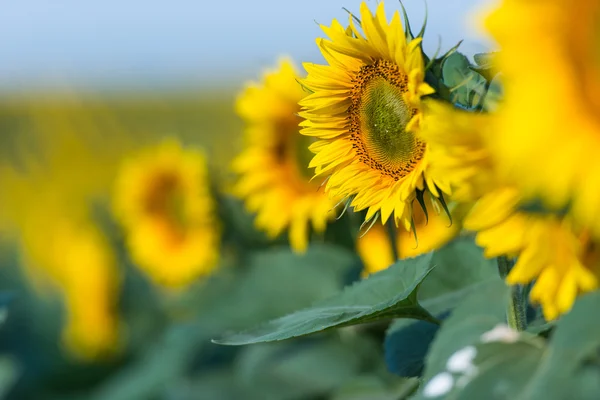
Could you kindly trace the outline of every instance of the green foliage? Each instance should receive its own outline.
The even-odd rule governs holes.
[[[494,64],[496,56],[496,53],[479,53],[474,55],[473,58],[477,66],[470,66],[473,70],[483,76],[486,81],[491,82],[495,77],[497,72],[497,68]]]
[[[464,299],[453,311],[451,316],[445,321],[431,348],[426,360],[425,379],[429,379],[434,375],[444,370],[447,359],[456,351],[476,341],[485,332],[490,330],[500,323],[505,322],[505,309],[508,299],[508,289],[500,279],[495,279],[481,285]]]
[[[466,56],[456,51],[448,57],[444,62],[442,68],[442,73],[443,81],[446,87],[450,88],[451,96],[450,98],[452,102],[470,109],[478,106],[485,94],[486,90],[486,79],[472,69],[471,65]]]
[[[435,313],[441,312],[456,305],[448,303],[448,298],[443,298],[448,307],[441,309],[436,308],[434,298],[455,292],[496,276],[495,261],[484,257],[482,249],[475,244],[473,236],[464,235],[454,240],[434,252],[432,263],[437,266],[422,284],[419,294],[419,301],[431,300],[431,304],[427,307],[430,312]]]
[[[331,396],[331,400],[393,400],[404,399],[411,395],[418,386],[418,381],[415,379],[395,379],[392,384],[380,378],[373,376],[360,376],[342,387]]]
[[[390,326],[386,333],[384,344],[386,363],[390,371],[400,376],[407,377],[417,377],[421,375],[424,364],[424,359],[431,343],[436,334],[439,329],[439,325],[424,321],[416,321],[408,322],[405,320],[398,320]]]
[[[472,65],[469,61],[466,56],[458,52],[454,52],[443,61],[441,71],[443,86],[449,90],[445,97],[455,104],[470,110],[474,109],[477,110],[494,111],[498,106],[502,95],[502,87],[499,80],[493,72],[493,56],[485,54],[479,54],[475,56],[475,61],[479,64],[476,66]]]
[[[19,374],[19,368],[15,360],[7,356],[0,356],[0,399],[4,399],[7,395],[11,387],[13,386],[17,379]]]
[[[0,326],[5,322],[8,317],[10,303],[15,299],[15,293],[10,291],[0,291]]]
[[[352,253],[332,245],[316,245],[310,247],[305,255],[297,255],[287,247],[274,248],[251,252],[247,257],[243,271],[223,270],[180,300],[177,313],[187,314],[186,323],[180,323],[163,332],[154,345],[146,348],[144,356],[107,381],[97,390],[93,400],[114,400],[136,398],[147,398],[162,391],[167,384],[183,373],[197,355],[212,352],[223,355],[227,348],[211,344],[209,339],[226,329],[240,328],[308,305],[316,299],[323,298],[334,293],[342,287],[345,277],[356,261]],[[217,385],[212,379],[206,381],[204,375],[199,382],[193,381],[190,385]],[[231,383],[234,370],[222,373],[229,378],[222,381]],[[219,384],[215,390],[220,390]]]
[[[434,321],[436,320],[417,303],[417,291],[420,284],[432,268],[431,261],[432,257],[430,253],[419,257],[400,261],[389,268],[352,285],[338,295],[323,301],[315,303],[312,307],[284,316],[250,330],[225,336],[215,341],[220,344],[237,345],[281,340],[318,332],[331,328],[376,321],[380,319],[399,317],[406,317]]]
[[[497,280],[483,285],[460,304],[443,324],[430,349],[423,382],[415,399],[435,398],[440,399],[472,399],[476,398],[495,399],[595,399],[600,389],[600,322],[593,316],[600,305],[600,293],[593,293],[582,297],[575,305],[572,311],[566,315],[556,324],[556,328],[548,340],[538,337],[527,332],[518,333],[509,329],[505,324],[505,306],[509,292],[501,281]],[[447,385],[441,383],[445,380]]]
[[[463,236],[451,242],[442,248],[434,252],[432,263],[436,266],[424,281],[419,291],[419,298],[421,305],[434,315],[439,317],[444,316],[470,293],[479,289],[482,283],[496,277],[494,261],[485,258],[481,250],[474,242],[472,236]],[[385,349],[386,362],[390,371],[402,376],[420,376],[424,363],[424,359],[428,349],[438,329],[438,325],[433,325],[424,321],[413,321],[405,319],[398,319],[392,323],[386,333],[386,338],[384,343]]]

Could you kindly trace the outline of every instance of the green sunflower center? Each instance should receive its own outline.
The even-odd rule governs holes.
[[[402,97],[402,92],[384,79],[377,77],[368,82],[363,93],[362,103],[360,109],[361,127],[368,146],[371,150],[371,154],[383,164],[393,164],[397,161],[407,162],[412,158],[416,140],[414,134],[405,130],[406,126],[412,117],[412,109],[406,105]]]
[[[423,156],[425,145],[411,131],[407,131],[406,127],[417,111],[406,103],[403,94],[407,92],[408,77],[395,64],[385,61],[379,61],[373,64],[362,67],[357,75],[356,82],[352,95],[352,104],[350,109],[351,121],[351,138],[362,162],[397,180],[405,176],[411,172]]]

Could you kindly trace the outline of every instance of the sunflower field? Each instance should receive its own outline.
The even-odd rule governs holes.
[[[428,21],[415,23],[401,2],[367,1],[330,17],[315,44],[323,60],[312,63],[282,55],[254,73],[255,79],[236,89],[113,93],[60,90],[0,96],[0,400],[203,400],[600,399],[600,313],[600,245],[600,158],[591,154],[600,149],[600,0],[502,0],[471,17],[496,43],[494,51],[466,54],[458,42],[430,54],[423,47]]]

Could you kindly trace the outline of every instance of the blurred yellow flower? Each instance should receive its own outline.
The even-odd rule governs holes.
[[[167,287],[180,287],[189,283],[201,276],[209,274],[216,266],[218,260],[220,237],[217,225],[215,205],[210,192],[208,172],[204,156],[196,151],[182,148],[177,141],[165,141],[159,146],[147,150],[125,161],[116,179],[114,199],[114,208],[115,216],[124,228],[128,247],[134,262],[156,282]]]
[[[328,220],[334,217],[335,203],[320,189],[319,185],[310,181],[311,172],[307,169],[311,154],[307,148],[312,142],[311,138],[300,135],[298,125],[301,119],[296,116],[300,109],[298,103],[306,94],[297,82],[298,76],[290,61],[281,61],[278,70],[266,73],[262,83],[249,85],[238,98],[237,111],[246,123],[246,147],[233,163],[233,169],[240,177],[234,188],[234,193],[244,200],[249,211],[256,213],[255,225],[273,238],[279,235],[288,227],[290,245],[295,251],[302,252],[307,248],[309,240],[309,225],[312,221],[313,230],[320,233],[325,230]]]
[[[60,290],[67,310],[67,320],[63,332],[63,342],[71,353],[85,359],[94,359],[107,356],[118,350],[120,329],[116,309],[120,281],[113,252],[102,233],[91,222],[48,213],[40,213],[35,217],[37,221],[27,225],[23,233],[23,252],[28,271],[34,281],[40,281],[40,272],[48,277]],[[40,219],[46,223],[43,237],[37,231]]]
[[[109,355],[118,350],[120,341],[120,326],[117,312],[118,292],[120,279],[113,251],[102,232],[94,223],[90,208],[94,201],[102,202],[114,174],[114,167],[122,151],[129,143],[109,129],[104,116],[69,97],[44,101],[38,99],[18,106],[23,112],[22,127],[11,146],[10,158],[4,157],[0,160],[0,227],[3,240],[14,239],[19,245],[27,277],[34,287],[43,294],[56,289],[64,301],[66,312],[66,322],[62,334],[64,346],[75,356],[87,361]]]
[[[525,284],[535,281],[530,296],[532,301],[540,304],[546,319],[551,320],[570,310],[577,295],[597,289],[600,276],[600,254],[586,232],[575,228],[569,219],[563,219],[553,216],[520,212],[515,209],[519,194],[512,188],[503,188],[486,195],[479,199],[465,221],[465,227],[478,232],[477,243],[485,249],[486,256],[493,257],[504,255],[518,258],[507,278],[508,284]]]
[[[384,225],[393,213],[395,224],[409,231],[413,226],[413,203],[418,191],[429,191],[435,199],[450,191],[443,179],[433,179],[429,174],[428,144],[417,136],[423,113],[420,99],[434,91],[424,80],[425,68],[419,37],[408,41],[397,10],[388,24],[382,1],[373,15],[364,1],[360,8],[360,26],[355,25],[354,16],[349,16],[349,27],[345,28],[335,19],[330,27],[321,26],[330,40],[318,39],[317,43],[328,65],[303,64],[309,75],[301,83],[313,93],[300,101],[303,111],[299,114],[307,120],[301,123],[303,136],[319,139],[310,148],[315,154],[309,166],[315,168],[315,175],[326,180],[326,189],[333,197],[348,198],[352,207],[357,211],[367,209],[366,222],[380,217]]]
[[[570,207],[578,224],[590,227],[598,238],[600,234],[600,160],[597,155],[600,151],[600,67],[598,26],[600,22],[600,3],[596,0],[571,1],[565,0],[537,0],[527,1],[505,0],[486,20],[486,24],[501,48],[496,58],[498,70],[502,72],[505,89],[505,99],[500,110],[502,117],[496,121],[498,134],[493,137],[492,155],[503,175],[516,184],[527,199],[541,197],[548,206],[555,208]]]
[[[419,204],[414,205],[414,216],[415,228],[418,233],[417,238],[411,233],[403,229],[396,229],[396,250],[400,259],[415,257],[441,247],[459,234],[461,225],[456,220],[452,223],[444,211],[427,195],[424,200],[428,211],[426,216],[423,208]],[[393,249],[391,245],[391,239],[386,227],[380,223],[376,224],[357,240],[357,251],[363,262],[364,267],[363,272],[364,276],[386,269],[395,262]]]
[[[421,133],[430,144],[434,174],[443,173],[450,181],[451,185],[462,189],[454,191],[461,202],[471,202],[472,207],[464,221],[464,228],[477,232],[477,243],[484,248],[487,257],[504,256],[517,257],[517,261],[507,278],[509,284],[534,282],[530,298],[540,304],[547,319],[553,319],[570,309],[577,295],[597,288],[600,275],[600,259],[596,253],[595,246],[586,232],[574,226],[569,219],[521,211],[522,194],[520,190],[507,184],[498,177],[496,165],[491,156],[493,137],[495,133],[495,119],[503,116],[477,114],[455,109],[450,106],[428,101],[427,107],[436,110],[425,118]]]

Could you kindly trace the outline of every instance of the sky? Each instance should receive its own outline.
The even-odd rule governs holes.
[[[323,62],[314,40],[323,35],[318,24],[330,24],[332,19],[347,21],[347,14],[342,7],[358,13],[361,0],[97,0],[0,0],[0,90],[40,88],[68,85],[74,87],[154,87],[180,85],[191,85],[207,88],[225,85],[234,86],[260,75],[260,71],[275,63],[280,56],[287,55],[297,61]],[[472,15],[493,0],[428,0],[428,25],[424,43],[426,52],[433,54],[441,36],[442,50],[449,48],[464,38],[461,50],[468,55],[493,49],[493,43],[476,26]],[[425,0],[403,0],[415,30],[419,29],[424,18]],[[398,1],[387,1],[386,6],[389,15],[400,7]],[[376,0],[366,0],[373,10],[376,6]]]

